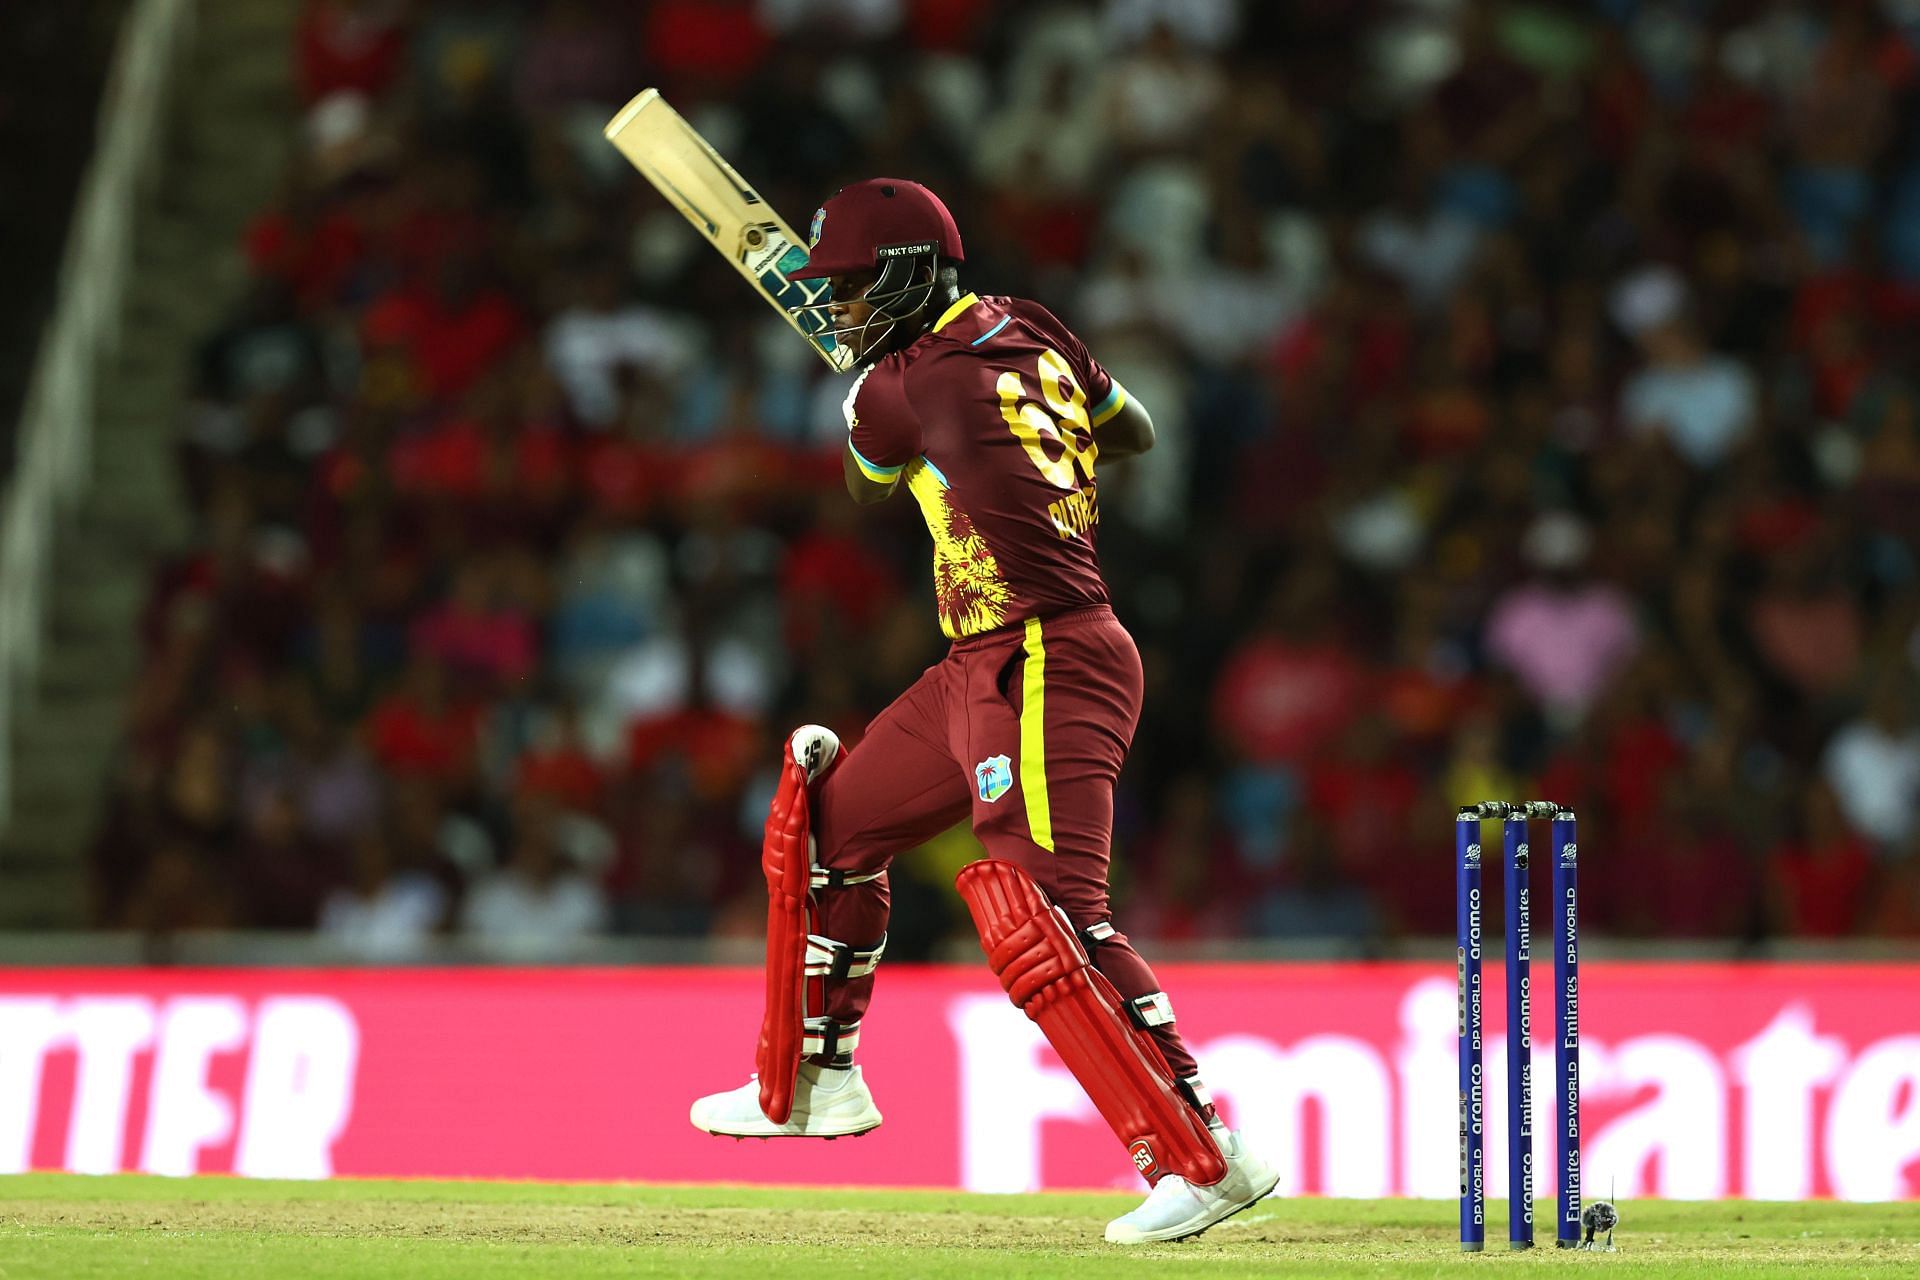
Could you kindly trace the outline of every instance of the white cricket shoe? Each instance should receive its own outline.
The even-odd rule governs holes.
[[[792,1113],[785,1124],[775,1124],[760,1110],[757,1074],[736,1090],[708,1095],[694,1100],[689,1117],[694,1127],[715,1135],[740,1138],[809,1137],[831,1138],[858,1135],[876,1128],[883,1120],[857,1066],[837,1070],[802,1061],[798,1069]]]
[[[1218,1183],[1206,1186],[1195,1185],[1175,1173],[1162,1176],[1141,1206],[1108,1224],[1105,1235],[1106,1242],[1126,1245],[1177,1240],[1197,1235],[1270,1194],[1278,1184],[1279,1173],[1249,1150],[1240,1131],[1213,1130],[1226,1159],[1227,1173]]]

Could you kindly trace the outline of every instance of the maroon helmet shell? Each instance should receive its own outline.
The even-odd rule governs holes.
[[[809,233],[811,245],[808,265],[790,275],[796,279],[815,279],[872,270],[880,264],[884,249],[893,247],[932,248],[943,260],[964,261],[962,242],[952,215],[943,202],[925,186],[905,179],[876,178],[846,186],[836,193],[815,213]]]

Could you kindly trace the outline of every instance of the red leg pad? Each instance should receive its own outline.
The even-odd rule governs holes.
[[[1155,1042],[1132,1023],[1116,990],[1092,965],[1067,920],[1026,873],[1012,863],[987,858],[970,864],[959,873],[956,884],[972,915],[991,966],[1012,1000],[1035,1022],[1130,1153],[1139,1171],[1151,1182],[1174,1172],[1199,1185],[1217,1183],[1227,1172],[1218,1145],[1199,1116],[1179,1093],[1173,1076]]]
[[[767,984],[765,1013],[756,1055],[761,1110],[774,1123],[785,1123],[791,1115],[798,1066],[802,1055],[811,859],[809,850],[810,814],[807,772],[788,747],[778,788],[764,829],[763,866],[769,893],[766,972]]]

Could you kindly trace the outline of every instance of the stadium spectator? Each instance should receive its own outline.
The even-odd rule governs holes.
[[[1866,841],[1846,827],[1835,794],[1825,785],[1815,785],[1806,793],[1798,838],[1773,850],[1769,870],[1775,911],[1781,913],[1786,931],[1799,936],[1836,939],[1851,936],[1861,923],[1872,885],[1873,865]]]
[[[1639,639],[1628,601],[1613,587],[1581,577],[1591,546],[1591,534],[1581,522],[1566,513],[1550,513],[1538,519],[1522,541],[1523,556],[1542,574],[1539,580],[1512,588],[1494,602],[1486,627],[1488,654],[1515,672],[1534,699],[1551,714],[1576,724],[1606,692],[1610,681],[1632,655]]]
[[[409,962],[425,958],[431,937],[444,925],[448,911],[448,894],[439,880],[420,870],[395,870],[390,861],[391,850],[383,833],[369,830],[356,841],[348,883],[329,892],[321,907],[317,929],[322,940],[345,956],[367,963]]]
[[[1867,711],[1837,730],[1824,756],[1825,776],[1837,795],[1842,810],[1853,827],[1888,852],[1899,850],[1920,830],[1920,727],[1914,723],[1908,682],[1890,677],[1874,689]]]
[[[593,880],[569,865],[562,843],[562,811],[552,798],[528,791],[514,810],[514,841],[506,866],[483,877],[468,893],[461,915],[462,930],[490,955],[522,961],[562,960],[576,953],[582,941],[605,930],[609,910],[603,892]]]

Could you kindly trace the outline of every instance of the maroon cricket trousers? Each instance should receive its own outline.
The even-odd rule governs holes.
[[[1128,1000],[1161,990],[1149,966],[1121,932],[1089,942],[1085,930],[1110,918],[1108,878],[1115,784],[1137,725],[1144,689],[1138,649],[1109,608],[1103,605],[1060,613],[954,642],[948,655],[881,713],[820,789],[814,825],[820,866],[852,876],[882,871],[897,853],[916,847],[968,816],[988,856],[1015,863],[1028,873],[1082,935],[1095,965]],[[872,946],[888,927],[889,892],[884,875],[877,880],[816,890],[821,934],[856,947]],[[827,984],[825,1014],[842,1027],[860,1021],[872,996],[872,975]],[[1150,1029],[1177,1077],[1191,1077],[1197,1067],[1172,1024]]]

